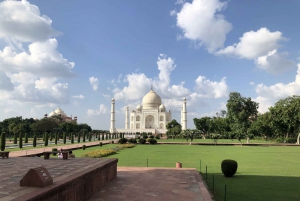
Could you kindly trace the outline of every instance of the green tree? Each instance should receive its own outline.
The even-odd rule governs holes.
[[[210,123],[212,118],[210,117],[204,116],[206,117],[203,117],[199,119],[195,118],[193,119],[194,123],[195,126],[197,130],[201,131],[204,135],[208,135],[210,133],[211,129],[211,125]]]
[[[278,101],[275,105],[275,106],[269,108],[270,112],[271,126],[277,136],[283,136],[287,139],[290,137],[296,137],[296,136],[300,131],[300,96],[293,96]]]
[[[77,142],[80,143],[80,139],[81,135],[82,134],[78,133],[78,137]]]
[[[192,142],[194,138],[199,137],[199,136],[201,132],[199,130],[195,129],[185,129],[187,130],[183,130],[182,133],[183,137],[187,140],[187,143],[189,139],[190,141],[190,145],[191,143]]]
[[[30,129],[31,127],[32,131],[37,132],[42,132],[40,133],[48,132],[52,132],[54,128],[60,127],[59,126],[56,120],[52,118],[45,118],[40,120],[39,120],[34,123],[30,125]]]
[[[174,119],[166,125],[167,131],[167,135],[172,137],[173,140],[174,138],[175,137],[179,136],[179,135],[181,132],[181,125]]]
[[[6,138],[6,134],[7,133],[3,132],[1,134],[1,148],[0,146],[2,152],[3,151],[5,150]]]
[[[229,96],[229,100],[228,100],[226,105],[227,109],[227,117],[230,123],[230,126],[233,134],[235,134],[240,140],[244,135],[248,136],[249,132],[248,132],[250,127],[251,127],[252,122],[255,121],[258,115],[258,103],[257,103],[249,98],[242,97],[240,93],[236,92],[231,92]]]
[[[36,135],[34,135],[33,142],[33,147],[36,147],[37,139]]]
[[[23,143],[22,137],[22,133],[20,131],[19,136],[19,148],[22,149],[22,144],[23,146],[22,142]]]

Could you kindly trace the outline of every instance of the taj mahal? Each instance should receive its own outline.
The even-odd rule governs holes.
[[[121,129],[115,127],[115,101],[114,97],[111,101],[111,109],[110,132],[113,133],[144,133],[142,132],[157,134],[163,134],[167,132],[166,126],[172,119],[172,111],[167,109],[162,103],[160,96],[155,92],[151,89],[142,99],[142,105],[137,105],[136,109],[129,111],[129,107],[126,105],[125,118],[125,128],[119,128]],[[186,98],[183,98],[183,103],[181,107],[181,120],[182,130],[187,130],[187,117],[186,102]]]

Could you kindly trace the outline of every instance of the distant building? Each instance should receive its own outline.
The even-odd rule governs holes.
[[[159,134],[167,132],[166,126],[172,119],[172,115],[171,110],[166,110],[165,106],[162,103],[160,96],[151,89],[143,98],[142,105],[138,105],[135,110],[133,110],[129,114],[129,106],[126,107],[125,116],[125,128],[120,129],[115,127],[115,99],[112,99],[111,104],[111,121],[110,132],[112,133],[119,132],[132,133],[141,132],[139,133],[146,132],[150,132],[154,134]],[[187,119],[186,102],[186,98],[183,98],[183,104],[181,108],[181,120],[182,130],[187,130]]]
[[[48,116],[47,112],[44,116],[44,118],[50,117],[54,117],[56,116],[62,118],[63,121],[66,122],[77,122],[77,116],[74,116],[74,118],[71,117],[73,116],[69,117],[67,116],[63,110],[60,107],[58,108],[57,109],[52,111]]]

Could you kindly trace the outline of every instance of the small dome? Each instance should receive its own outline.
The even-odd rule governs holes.
[[[49,117],[56,116],[58,115],[54,112],[56,111],[52,111],[49,115]]]
[[[60,109],[60,107],[55,110],[56,115],[60,115],[59,114],[62,116],[66,117],[66,115],[63,110]]]
[[[141,110],[142,108],[143,107],[139,104],[136,108],[136,110]]]
[[[165,107],[162,103],[159,107],[159,109],[165,109]]]
[[[157,109],[161,104],[161,100],[160,96],[156,94],[153,90],[150,90],[150,92],[146,94],[143,98],[142,103],[144,109]]]

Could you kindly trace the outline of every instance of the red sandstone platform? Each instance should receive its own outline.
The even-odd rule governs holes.
[[[85,200],[103,187],[117,176],[117,159],[103,158],[98,159],[84,158],[75,158],[64,160],[56,158],[52,158],[48,160],[45,160],[41,157],[14,157],[16,158],[1,159],[0,164],[0,201],[21,201],[30,200],[34,201],[51,200],[71,201],[80,200]],[[53,184],[45,187],[21,187],[19,182],[28,171],[33,168],[41,167],[41,166],[45,167],[48,171],[53,179]]]
[[[183,168],[179,169],[171,168],[157,168],[135,167],[118,167],[118,173],[117,178],[104,187],[98,192],[88,199],[88,201],[154,201],[211,201],[212,199],[205,186],[200,175],[195,168]]]

